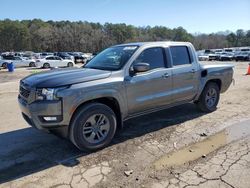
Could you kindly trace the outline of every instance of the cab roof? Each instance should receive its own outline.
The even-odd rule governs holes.
[[[151,46],[158,45],[165,45],[169,46],[174,45],[191,45],[191,43],[189,42],[183,42],[167,41],[159,41],[155,42],[139,42],[129,43],[114,45],[117,46],[140,46],[138,47],[142,46],[146,46],[145,45],[149,46],[153,45]]]

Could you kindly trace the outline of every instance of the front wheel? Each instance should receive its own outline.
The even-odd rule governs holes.
[[[47,68],[45,69],[50,68],[50,64],[48,63],[44,63],[43,66],[43,68]]]
[[[100,103],[91,103],[80,108],[76,113],[73,118],[72,122],[70,126],[70,139],[75,146],[81,150],[96,150],[102,148],[106,146],[110,143],[113,138],[116,131],[117,123],[115,114],[112,109],[105,105]]]
[[[220,94],[220,93],[219,89],[218,84],[214,83],[215,82],[211,82],[207,84],[203,90],[203,91],[200,96],[199,99],[196,104],[201,111],[209,113],[210,112],[212,112],[216,110],[218,102],[219,102]]]
[[[2,66],[5,70],[7,67],[7,63],[3,63]]]

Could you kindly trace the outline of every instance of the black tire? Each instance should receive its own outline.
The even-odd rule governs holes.
[[[116,131],[117,123],[116,116],[112,109],[105,105],[100,103],[91,103],[86,105],[85,105],[79,109],[73,117],[70,126],[70,131],[69,136],[72,143],[79,149],[83,151],[89,150],[93,151],[94,150],[100,149],[106,146],[110,143],[114,136]],[[100,127],[104,125],[107,125],[108,122],[109,126],[109,129],[105,131],[107,132],[102,132],[102,135],[107,135],[101,139],[103,140],[98,141],[98,139],[95,143],[96,138],[100,137],[100,135],[98,131],[104,131],[100,129]],[[96,116],[101,115],[102,115],[107,119],[103,119],[103,124],[101,125],[99,124],[99,130],[93,130],[96,125],[98,128],[98,121],[101,119]],[[94,122],[95,126],[92,126],[89,120],[94,116]],[[91,138],[90,138],[93,133],[94,137],[92,141]],[[104,124],[104,120],[107,121]],[[84,135],[84,130],[86,131]],[[98,118],[97,120],[96,117]]]
[[[3,63],[2,66],[5,70],[7,67],[7,63]]]
[[[43,68],[50,68],[50,64],[48,63],[44,63],[43,66]]]
[[[35,67],[35,63],[34,62],[30,62],[29,65],[29,67]]]
[[[69,67],[73,67],[73,63],[71,62],[70,62],[66,65]]]
[[[198,108],[203,112],[209,113],[215,111],[217,109],[217,105],[219,101],[220,96],[220,92],[218,84],[217,84],[213,82],[208,82],[210,83],[207,83],[200,96],[199,99],[196,104],[197,104]],[[210,99],[208,98],[211,97]]]

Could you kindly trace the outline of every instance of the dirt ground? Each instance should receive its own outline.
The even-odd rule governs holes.
[[[89,153],[80,152],[69,142],[56,137],[56,136],[38,131],[28,126],[21,116],[17,101],[19,79],[40,70],[29,70],[22,68],[13,73],[8,73],[4,70],[0,70],[0,112],[1,116],[0,127],[0,187],[82,187],[136,187],[150,187],[154,188],[173,187],[202,187],[206,188],[227,187],[250,187],[250,76],[245,75],[248,66],[248,62],[229,62],[235,65],[234,74],[235,84],[230,86],[229,90],[221,96],[217,111],[207,114],[199,112],[193,104],[187,104],[127,121],[122,132],[118,133],[110,146],[100,151]]]

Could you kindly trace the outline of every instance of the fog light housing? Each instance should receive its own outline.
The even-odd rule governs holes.
[[[42,118],[46,121],[57,121],[57,117],[49,116],[51,117],[44,117]]]

